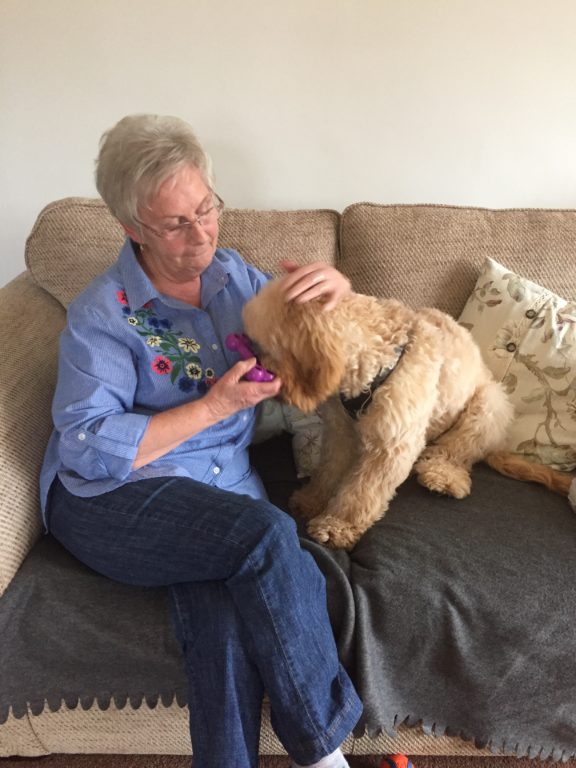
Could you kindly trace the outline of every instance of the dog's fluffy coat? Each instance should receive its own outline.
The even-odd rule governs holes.
[[[307,518],[310,536],[332,547],[352,548],[364,532],[385,513],[396,490],[414,468],[420,482],[434,491],[462,498],[470,492],[470,470],[473,463],[502,447],[513,410],[501,386],[495,382],[470,334],[447,315],[435,309],[413,310],[400,302],[353,294],[341,300],[336,308],[325,312],[321,301],[302,303],[284,301],[278,281],[272,281],[244,307],[245,332],[260,346],[262,364],[282,377],[284,399],[306,412],[323,404],[324,429],[320,462],[309,484],[292,496],[294,510]],[[352,398],[367,390],[375,377],[398,360],[398,347],[405,349],[392,374],[375,390],[371,404],[356,421],[342,406],[339,395]]]

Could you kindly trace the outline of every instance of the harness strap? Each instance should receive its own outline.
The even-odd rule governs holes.
[[[348,398],[341,394],[340,395],[341,402],[351,417],[357,420],[367,409],[372,401],[374,393],[391,374],[395,369],[405,350],[405,346],[396,347],[397,357],[391,366],[382,370],[372,381],[367,390],[363,391],[358,395],[352,398]]]

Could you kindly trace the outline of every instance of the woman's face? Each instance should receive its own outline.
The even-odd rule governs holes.
[[[157,192],[146,207],[139,210],[139,219],[142,226],[137,230],[125,227],[127,234],[141,245],[141,259],[143,267],[153,282],[157,279],[170,282],[183,283],[197,278],[211,263],[217,246],[218,228],[218,214],[214,206],[215,201],[213,193],[207,185],[198,169],[188,165],[161,184]]]

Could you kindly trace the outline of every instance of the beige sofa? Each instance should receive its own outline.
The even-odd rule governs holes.
[[[221,245],[235,247],[246,260],[272,272],[282,257],[304,261],[320,259],[336,264],[352,281],[358,292],[400,298],[414,305],[433,305],[458,316],[471,292],[486,255],[563,295],[570,295],[576,285],[576,211],[539,210],[492,210],[424,205],[394,207],[359,202],[340,213],[328,210],[278,211],[226,210],[222,220]],[[114,260],[122,240],[121,231],[100,200],[70,198],[53,202],[41,212],[26,244],[27,271],[1,289],[0,314],[4,348],[0,394],[0,592],[8,594],[12,580],[41,534],[37,482],[43,452],[51,429],[50,404],[56,375],[57,345],[69,301],[95,276]],[[97,702],[88,707],[46,706],[41,714],[11,712],[0,728],[0,756],[76,752],[113,753],[189,753],[187,710],[175,701],[168,704],[99,708]],[[400,725],[396,735],[349,737],[344,749],[355,754],[402,752],[413,754],[489,754],[460,738],[426,733],[420,728]],[[283,750],[273,735],[266,715],[261,745],[262,754],[281,754]]]

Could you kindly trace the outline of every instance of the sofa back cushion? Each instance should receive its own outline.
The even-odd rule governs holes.
[[[341,256],[340,267],[352,280],[357,292],[400,299],[415,307],[434,306],[458,317],[488,256],[504,264],[510,269],[568,298],[576,294],[576,211],[527,209],[494,210],[433,205],[384,205],[361,203],[347,207],[341,217]]]
[[[52,295],[65,307],[91,280],[114,262],[124,239],[123,231],[101,199],[85,198],[66,198],[51,203],[41,211],[26,244],[26,263],[35,281]],[[290,259],[300,262],[319,260],[335,263],[337,259],[339,214],[331,210],[257,211],[238,209],[225,209],[221,221],[219,244],[224,247],[233,247],[249,262],[266,271],[277,273],[279,260]]]

